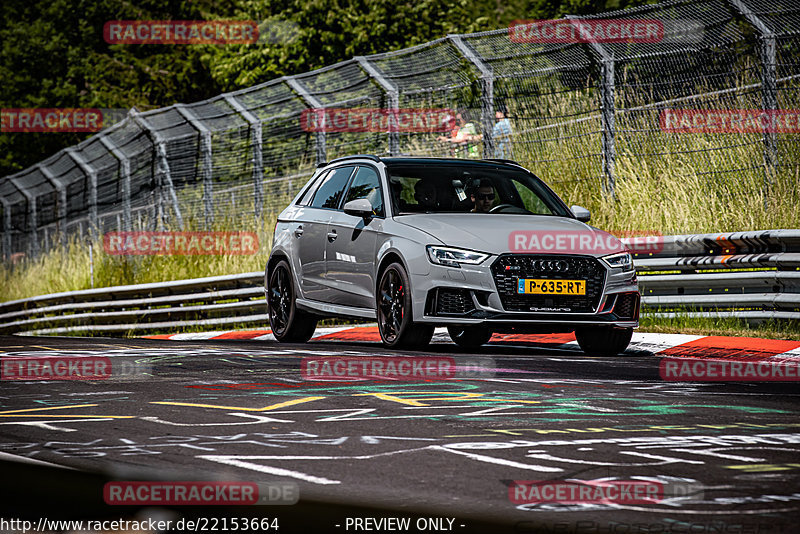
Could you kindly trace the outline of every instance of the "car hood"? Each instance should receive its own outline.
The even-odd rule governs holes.
[[[448,246],[495,254],[514,252],[534,253],[582,254],[600,256],[626,250],[619,239],[608,233],[571,218],[563,217],[507,214],[445,213],[441,214],[418,214],[397,216],[394,221],[422,231]]]

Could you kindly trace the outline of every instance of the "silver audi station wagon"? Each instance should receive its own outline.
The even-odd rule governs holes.
[[[612,355],[625,350],[638,323],[640,296],[631,256],[618,238],[588,225],[590,211],[575,205],[571,209],[539,178],[515,162],[502,160],[472,160],[359,156],[340,158],[319,166],[311,179],[278,218],[274,231],[273,246],[265,271],[265,285],[272,333],[281,342],[305,342],[312,336],[319,319],[329,317],[376,319],[383,342],[387,347],[422,347],[430,342],[435,326],[446,326],[452,340],[463,348],[475,348],[487,342],[493,333],[549,333],[574,331],[580,347],[589,354]]]

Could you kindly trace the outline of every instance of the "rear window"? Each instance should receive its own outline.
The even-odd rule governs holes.
[[[319,184],[321,179],[325,177],[329,171],[326,171],[314,178],[296,204],[305,206],[308,205]]]
[[[310,204],[311,207],[336,209],[339,205],[346,186],[354,169],[354,166],[338,167],[330,172],[321,182]]]

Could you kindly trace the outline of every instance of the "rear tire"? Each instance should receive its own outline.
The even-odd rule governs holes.
[[[447,326],[448,333],[452,341],[462,348],[469,349],[473,349],[481,346],[488,342],[492,335],[492,331],[487,327],[479,325],[470,325],[466,326]]]
[[[273,335],[280,342],[286,342],[303,343],[308,341],[312,336],[316,328],[317,320],[314,316],[298,309],[296,305],[296,293],[289,265],[286,260],[280,260],[269,275],[269,283],[267,289],[267,296],[269,311],[269,320]]]
[[[378,328],[384,345],[391,348],[420,348],[429,344],[435,327],[412,322],[412,297],[408,277],[404,267],[399,263],[392,263],[381,273],[376,296],[376,312],[378,323]]]
[[[591,355],[608,356],[614,356],[624,351],[628,346],[632,337],[633,328],[594,327],[596,328],[591,328],[576,330],[575,334],[579,345],[584,352]]]

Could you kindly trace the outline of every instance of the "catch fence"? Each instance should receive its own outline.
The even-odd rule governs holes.
[[[2,256],[35,256],[43,250],[66,243],[70,235],[97,236],[106,232],[171,228],[248,230],[263,215],[277,212],[312,173],[316,163],[351,154],[454,156],[468,153],[467,148],[439,140],[439,131],[342,131],[309,129],[303,120],[320,110],[460,110],[476,127],[473,156],[513,158],[537,173],[560,193],[603,190],[612,196],[623,180],[657,180],[666,174],[690,173],[694,178],[715,183],[713,195],[769,197],[772,184],[800,177],[800,145],[797,134],[768,129],[736,134],[676,132],[664,127],[665,114],[673,111],[746,110],[791,110],[800,108],[800,4],[795,0],[674,0],[646,6],[563,21],[574,26],[605,21],[657,21],[663,33],[651,41],[605,42],[601,39],[546,42],[505,29],[446,37],[408,49],[356,58],[310,72],[286,77],[203,101],[142,112],[133,109],[121,122],[14,175],[0,179],[0,217]],[[510,120],[510,134],[496,129],[495,112],[505,109]]]

